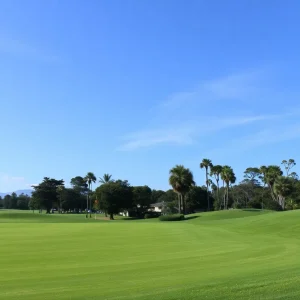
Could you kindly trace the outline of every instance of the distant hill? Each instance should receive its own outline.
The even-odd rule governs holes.
[[[27,196],[31,196],[31,195],[33,191],[34,190],[29,189],[26,189],[22,190],[18,190],[14,191],[18,196],[23,193],[29,195]],[[10,195],[14,192],[10,192],[2,193],[0,192],[0,196],[3,197],[8,194]]]

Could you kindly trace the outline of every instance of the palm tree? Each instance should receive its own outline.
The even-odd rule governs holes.
[[[184,214],[186,214],[185,195],[189,190],[191,187],[195,185],[192,172],[187,168],[186,168],[182,165],[176,165],[175,167],[171,169],[169,173],[170,175],[169,179],[169,183],[172,187],[174,191],[178,194],[178,210],[180,214],[181,212],[181,208],[183,208]]]
[[[201,163],[200,162],[200,167],[201,169],[205,168],[206,175],[206,179],[207,195],[208,211],[210,210],[209,195],[209,184],[208,175],[208,171],[209,167],[211,169],[213,165],[212,164],[211,160],[207,159],[203,159]]]
[[[114,180],[110,178],[113,176],[107,173],[105,173],[102,178],[99,178],[99,182],[102,184],[111,183],[109,182],[114,182]],[[105,212],[105,217],[107,217],[107,212],[105,209],[104,214]]]
[[[102,178],[99,179],[99,182],[102,184],[108,183],[114,181],[111,179],[112,175],[105,173]]]
[[[289,195],[291,193],[293,184],[292,180],[288,177],[280,176],[279,178],[278,176],[274,184],[274,190],[278,197],[278,202],[281,206],[284,211],[285,207],[285,197]]]
[[[224,209],[226,209],[228,208],[229,192],[229,188],[230,184],[231,184],[235,183],[236,179],[233,169],[229,166],[225,166],[222,168],[221,177],[224,182],[225,182],[226,186],[226,197],[224,197]]]
[[[273,165],[269,166],[262,166],[260,167],[261,179],[264,183],[266,185],[267,185],[270,191],[272,199],[275,201],[277,201],[276,196],[274,189],[274,185],[278,177],[282,176],[283,173],[279,166]]]
[[[222,166],[220,165],[215,165],[210,168],[210,176],[214,176],[217,184],[217,196],[219,204],[220,204],[220,189],[219,185],[220,175],[222,171]]]
[[[89,192],[87,196],[87,210],[89,207],[88,207],[89,205],[89,195],[92,191],[92,183],[95,183],[97,179],[95,175],[93,174],[95,173],[89,172],[88,172],[84,179],[86,179],[84,180],[88,183],[89,191]],[[90,213],[90,219],[91,217],[91,211]],[[90,204],[90,208],[91,208],[91,202]]]

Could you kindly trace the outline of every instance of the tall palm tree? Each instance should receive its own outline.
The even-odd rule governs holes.
[[[95,175],[93,174],[95,173],[90,172],[89,171],[85,177],[85,181],[88,183],[89,191],[89,192],[87,196],[87,209],[89,209],[89,199],[90,199],[89,195],[92,191],[92,183],[95,183],[97,179]],[[91,210],[90,212],[90,219],[91,217]],[[90,204],[90,209],[91,207],[91,202]]]
[[[102,178],[99,179],[99,182],[102,184],[108,183],[114,181],[111,179],[112,175],[105,173]]]
[[[172,187],[174,191],[178,194],[178,210],[180,214],[181,212],[181,208],[183,208],[183,211],[185,215],[186,213],[185,196],[191,187],[195,185],[192,172],[187,168],[186,168],[182,165],[177,165],[169,171],[170,176],[169,179],[169,183]]]
[[[269,165],[271,166],[262,166],[260,167],[261,179],[264,183],[266,185],[267,185],[270,191],[272,199],[275,201],[277,201],[276,195],[274,189],[274,185],[278,177],[282,176],[283,173],[279,166],[273,165]]]
[[[233,169],[229,166],[225,166],[222,168],[221,177],[224,182],[225,182],[226,186],[226,199],[224,196],[224,201],[225,201],[224,205],[224,209],[226,209],[228,208],[229,192],[229,188],[230,184],[231,184],[235,183],[236,179]]]
[[[211,172],[210,171],[210,176],[214,176],[217,184],[217,196],[219,204],[221,203],[220,200],[220,186],[219,188],[220,175],[222,171],[222,166],[220,165],[214,165],[216,166],[212,166],[210,170]]]
[[[200,162],[200,167],[201,169],[205,168],[206,175],[206,179],[207,195],[208,211],[210,210],[209,195],[209,183],[208,174],[208,170],[212,168],[213,165],[212,164],[211,160],[207,159],[203,159],[201,163]]]
[[[289,195],[291,193],[292,189],[293,183],[292,179],[288,177],[281,176],[277,178],[274,185],[274,190],[278,197],[278,202],[281,206],[284,211],[285,208],[285,197]]]

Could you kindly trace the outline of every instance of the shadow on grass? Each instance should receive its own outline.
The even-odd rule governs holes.
[[[264,211],[261,209],[254,209],[248,208],[250,209],[240,209],[243,211],[255,212]]]
[[[186,216],[183,221],[195,219],[201,217],[199,216]]]
[[[143,218],[131,217],[133,218],[127,217],[123,217],[125,218],[116,219],[119,220],[126,221],[130,221],[143,220]]]
[[[145,220],[158,219],[156,220],[160,219],[158,217],[145,219],[144,218],[132,217],[133,218],[127,217],[123,217],[125,218],[120,218],[115,220],[130,221]],[[185,221],[195,219],[201,217],[199,216],[184,216],[186,217],[182,220],[180,221]]]

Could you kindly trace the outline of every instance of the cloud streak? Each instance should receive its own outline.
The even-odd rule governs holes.
[[[129,134],[123,137],[124,143],[116,150],[123,151],[129,151],[160,145],[179,145],[177,146],[190,145],[196,143],[199,137],[207,136],[222,130],[237,126],[243,126],[262,121],[275,120],[290,115],[289,113],[282,115],[268,115],[246,116],[235,116],[222,118],[216,117],[208,117],[204,118],[200,121],[188,122],[180,125],[176,124],[165,129],[144,130]]]
[[[254,128],[258,124],[265,127],[273,128],[276,122],[287,122],[289,119],[300,115],[299,107],[292,107],[285,99],[286,96],[276,90],[276,85],[270,83],[277,76],[263,69],[258,69],[229,75],[211,80],[202,81],[194,90],[177,93],[169,96],[151,111],[154,127],[147,128],[123,136],[121,145],[116,149],[120,151],[130,151],[157,146],[166,145],[173,145],[182,146],[195,144],[201,139],[199,137],[210,136],[219,132],[243,126],[243,130],[242,134],[245,134],[250,125]],[[263,105],[266,101],[270,102],[270,105]]]
[[[263,85],[266,80],[266,71],[261,69],[255,70],[233,74],[210,80],[203,81],[191,91],[181,92],[175,93],[169,96],[166,100],[159,104],[159,108],[178,108],[184,105],[188,105],[195,102],[200,103],[206,103],[209,101],[234,100],[246,100],[260,94],[264,88]]]
[[[280,125],[263,129],[252,134],[230,140],[230,144],[227,144],[221,147],[215,148],[209,150],[209,156],[217,156],[226,154],[235,155],[235,153],[245,153],[246,151],[250,151],[257,148],[272,144],[276,144],[293,140],[300,139],[300,122],[292,124],[284,125]]]
[[[3,192],[9,192],[17,189],[28,188],[28,183],[27,183],[25,178],[21,176],[13,176],[9,174],[1,173],[0,174],[0,191]]]

